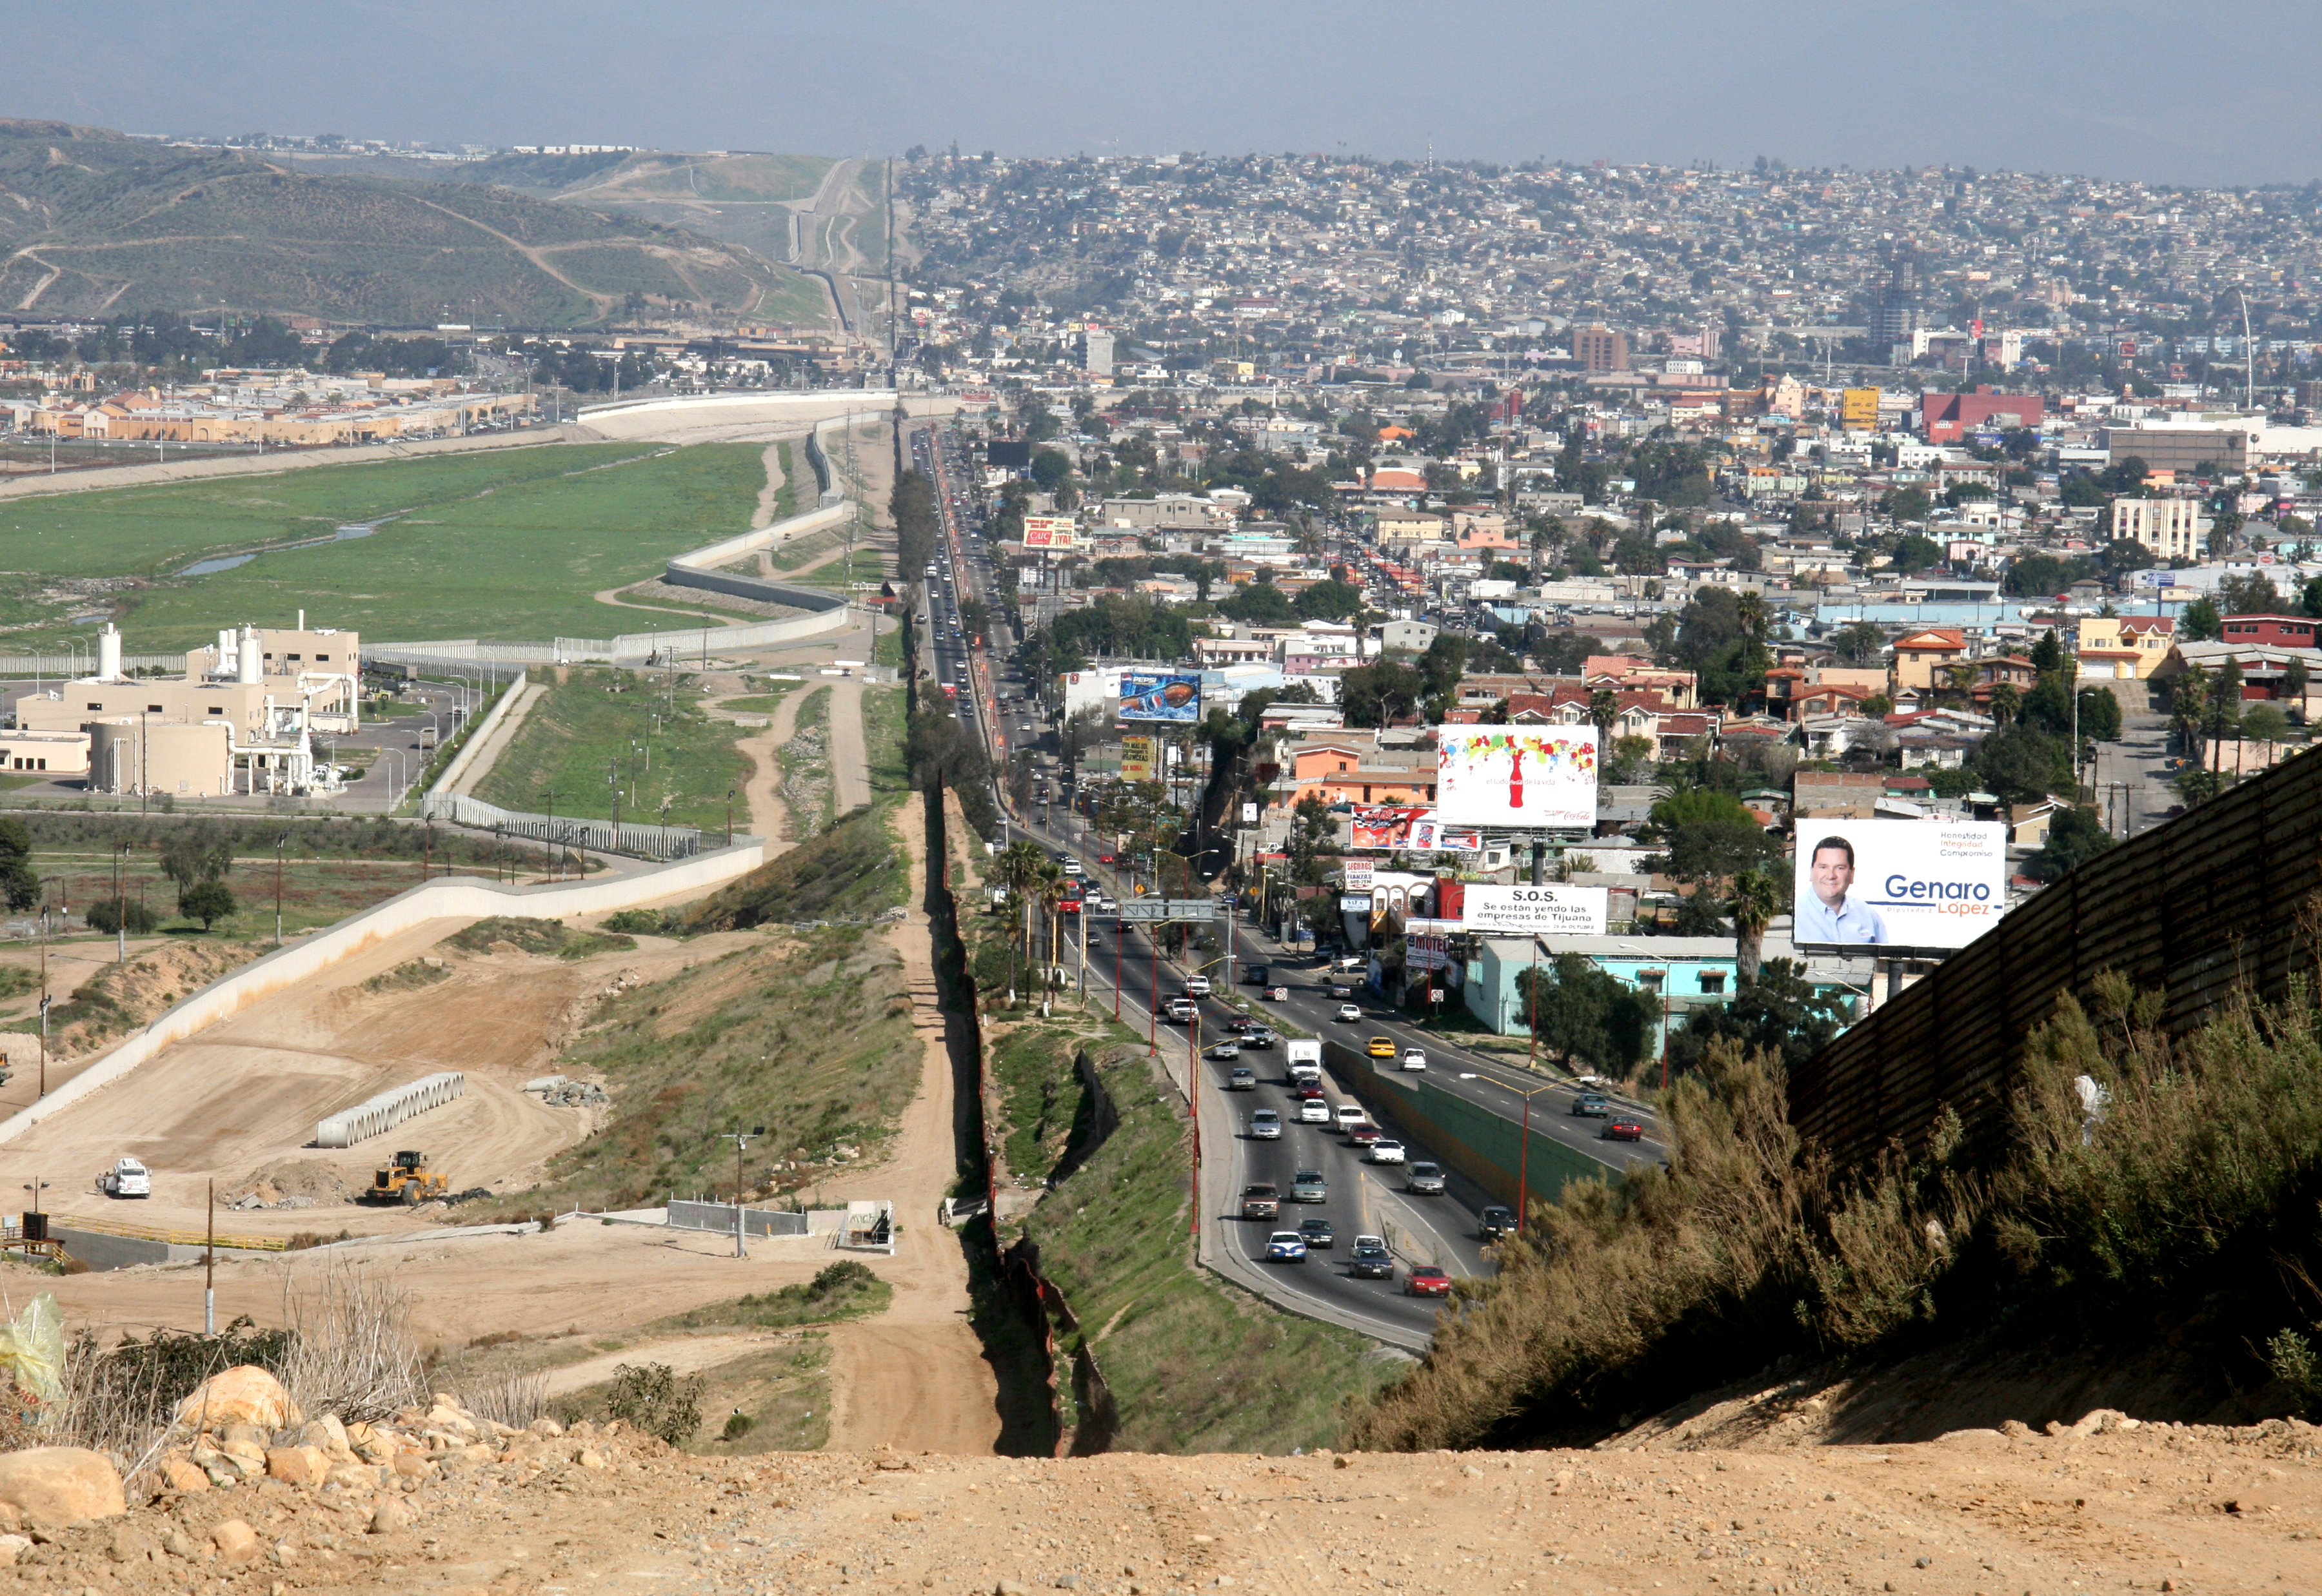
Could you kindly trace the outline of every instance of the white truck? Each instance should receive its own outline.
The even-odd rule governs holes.
[[[1322,1077],[1320,1039],[1291,1039],[1285,1043],[1288,1080],[1293,1086],[1321,1084]]]
[[[146,1166],[134,1157],[121,1157],[111,1169],[96,1178],[99,1190],[112,1199],[151,1198],[151,1177]]]

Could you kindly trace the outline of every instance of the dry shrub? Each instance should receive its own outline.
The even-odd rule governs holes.
[[[249,1318],[241,1317],[216,1336],[159,1329],[147,1340],[129,1336],[107,1348],[87,1328],[67,1344],[61,1395],[41,1414],[35,1426],[18,1422],[5,1446],[80,1446],[106,1454],[127,1473],[151,1455],[169,1429],[178,1404],[208,1377],[227,1368],[248,1363],[279,1372],[292,1350],[289,1332],[258,1328]]]
[[[478,1418],[523,1429],[551,1412],[546,1373],[504,1369],[488,1370],[470,1361],[465,1354],[456,1354],[433,1370],[430,1382],[457,1397],[466,1410]]]
[[[1425,1363],[1349,1424],[1351,1444],[1389,1449],[1586,1439],[1787,1357],[1884,1356],[1991,1331],[2006,1318],[2011,1338],[2134,1342],[2163,1320],[2181,1365],[2253,1389],[2277,1381],[2263,1401],[2280,1411],[2322,1398],[2303,1389],[2322,1362],[2301,1335],[2322,1305],[2322,1010],[2306,977],[2272,1005],[2241,995],[2181,1038],[2159,1029],[2160,1001],[2109,974],[2093,981],[2087,1007],[2068,995],[2025,1044],[2006,1134],[1971,1146],[1957,1117],[1943,1110],[1915,1152],[1891,1147],[1872,1168],[1844,1179],[1789,1128],[1778,1062],[1721,1047],[1664,1102],[1669,1167],[1568,1186],[1557,1204],[1534,1204],[1522,1238],[1502,1245],[1499,1276],[1463,1286],[1461,1311],[1446,1317]]]
[[[428,1395],[421,1354],[408,1329],[408,1298],[389,1275],[342,1262],[310,1272],[300,1283],[286,1286],[285,1318],[293,1339],[279,1374],[294,1400],[309,1416],[328,1412],[348,1422],[381,1419],[423,1400]]]

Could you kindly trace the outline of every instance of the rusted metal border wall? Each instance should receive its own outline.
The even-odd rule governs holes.
[[[1790,1119],[1844,1165],[1867,1165],[1891,1139],[1916,1147],[1943,1106],[1959,1112],[1972,1134],[1989,1135],[2000,1128],[2028,1035],[2051,1017],[2061,993],[2084,996],[2100,972],[2118,971],[2140,990],[2165,991],[2164,1024],[2179,1035],[2203,1022],[2242,981],[2263,998],[2279,996],[2302,959],[2301,920],[2309,898],[2322,889],[2322,758],[2303,755],[2096,858],[2003,918],[1997,926],[1793,1072],[1789,1084]]]

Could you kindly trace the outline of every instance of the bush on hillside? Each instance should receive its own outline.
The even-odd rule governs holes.
[[[1461,1286],[1467,1309],[1445,1319],[1429,1360],[1350,1425],[1350,1444],[1381,1449],[1588,1438],[1785,1357],[1888,1356],[2006,1327],[2012,1343],[2150,1345],[2159,1326],[2188,1382],[2224,1391],[2266,1387],[2274,1411],[2290,1408],[2303,1328],[2317,1318],[2322,1264],[2322,1008],[2308,980],[2272,1006],[2243,999],[2181,1039],[2158,1029],[2159,1002],[2105,976],[2086,1008],[2068,995],[2027,1044],[2007,1133],[1981,1145],[1946,1110],[1915,1155],[1891,1150],[1874,1171],[1842,1174],[1789,1127],[1778,1062],[1721,1041],[1666,1099],[1668,1167],[1566,1188],[1559,1203],[1534,1205],[1523,1238],[1502,1245],[1498,1277]]]

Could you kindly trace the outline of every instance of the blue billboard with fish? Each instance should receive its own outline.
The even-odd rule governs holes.
[[[1197,675],[1123,672],[1120,679],[1118,718],[1123,722],[1196,723],[1200,718],[1200,681]]]

